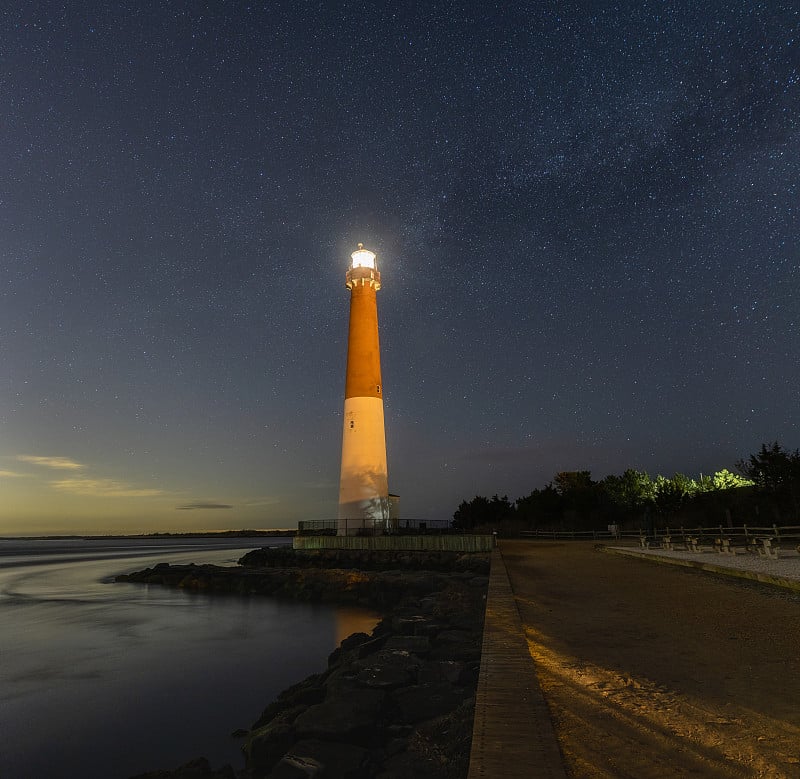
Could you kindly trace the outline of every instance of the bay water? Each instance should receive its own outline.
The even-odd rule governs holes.
[[[328,654],[351,632],[372,630],[378,616],[366,610],[296,603],[267,598],[185,592],[156,586],[113,582],[114,576],[163,562],[232,564],[250,548],[289,543],[291,539],[144,539],[0,540],[0,778],[46,777],[51,779],[122,779],[155,768],[173,768],[201,754],[216,767],[226,762],[242,768],[241,743],[229,735],[238,728],[248,728],[280,690],[325,667]]]

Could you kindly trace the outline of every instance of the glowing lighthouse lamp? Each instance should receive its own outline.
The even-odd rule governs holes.
[[[351,255],[351,263],[346,275],[346,285],[350,292],[350,309],[338,519],[337,535],[356,534],[365,531],[380,534],[386,528],[389,517],[389,500],[383,402],[380,362],[376,292],[381,288],[381,279],[376,262],[376,255],[358,243],[358,250]]]

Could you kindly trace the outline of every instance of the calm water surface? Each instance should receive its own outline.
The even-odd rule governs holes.
[[[150,769],[174,767],[197,755],[205,755],[215,767],[226,762],[241,768],[240,743],[228,736],[235,728],[247,728],[280,690],[325,666],[326,658],[342,638],[357,630],[370,631],[378,618],[366,611],[233,596],[192,594],[153,586],[111,583],[116,574],[137,570],[161,561],[233,564],[249,548],[287,543],[289,539],[267,539],[245,547],[246,539],[212,540],[0,541],[0,778],[47,777],[51,779],[121,779]]]

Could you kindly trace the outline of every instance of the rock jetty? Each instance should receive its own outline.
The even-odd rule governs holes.
[[[243,557],[237,569],[205,565],[162,565],[117,578],[121,581],[140,582],[203,591],[292,598],[300,600],[370,606],[385,615],[370,635],[358,632],[345,639],[329,658],[328,668],[283,691],[243,736],[245,769],[236,773],[229,765],[215,770],[201,757],[175,770],[150,772],[134,779],[407,779],[459,779],[467,775],[489,565],[488,556],[449,553],[317,551],[309,553],[280,548],[254,551]]]

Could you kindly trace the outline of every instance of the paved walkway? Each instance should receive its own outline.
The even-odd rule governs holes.
[[[792,581],[790,567],[800,568],[800,560],[789,554],[776,560],[759,560],[753,554],[729,557],[710,552],[703,554],[651,552],[644,560],[606,553],[593,543],[512,541],[501,541],[505,575],[509,579],[529,653],[536,668],[529,671],[546,697],[545,716],[556,731],[563,769],[572,779],[661,779],[700,775],[708,779],[739,779],[743,776],[800,779],[800,656],[797,652],[800,618],[798,594],[776,587],[743,585],[730,577],[757,574]],[[543,773],[509,773],[502,760],[484,776],[547,776]],[[728,575],[692,575],[675,564],[716,572],[723,568]],[[525,671],[521,664],[516,686],[523,685]],[[766,566],[767,574],[745,566]],[[667,557],[673,564],[659,566]]]
[[[476,698],[476,707],[468,779],[565,779],[565,773],[547,705],[543,697],[524,635],[518,610],[501,553],[497,548],[492,554],[483,639],[480,673]]]
[[[552,598],[554,579],[541,568],[535,577],[511,554],[518,592],[513,591],[501,550],[492,552],[492,559],[468,779],[532,779],[567,778],[564,762],[554,730],[551,711],[545,700],[520,615],[521,603],[529,611],[532,603]],[[794,550],[783,552],[778,560],[749,555],[722,555],[706,548],[702,553],[618,547],[606,551],[659,563],[698,569],[731,577],[756,580],[790,590],[800,591],[800,553]],[[687,770],[704,772],[709,776],[725,776],[729,766],[713,755],[692,754],[681,768],[654,758],[635,767],[634,773],[643,776],[667,775],[658,773]],[[585,736],[590,758],[576,759],[574,745],[570,750],[573,767],[579,776],[608,775],[600,760],[592,766],[590,724],[584,717]],[[644,717],[635,727],[642,732],[624,749],[648,754],[654,746],[663,746],[655,736],[647,736],[654,726]],[[666,744],[664,751],[671,756],[685,747],[685,738]],[[763,776],[795,776],[784,769],[768,766]],[[637,714],[646,709],[646,694],[641,692],[636,700]],[[518,555],[522,549],[531,554],[535,548],[532,544],[509,546]],[[631,644],[631,639],[617,632],[611,643]],[[692,718],[684,712],[678,727],[686,729]],[[597,611],[604,611],[613,600],[607,597],[604,603],[593,605]],[[528,591],[532,586],[539,596],[532,602]],[[600,687],[613,687],[613,679],[600,682]],[[571,697],[581,699],[580,687],[575,687]],[[675,723],[659,722],[658,727],[666,730]],[[758,754],[751,757],[751,766],[758,765]],[[571,623],[570,611],[563,608],[564,617]],[[606,703],[597,707],[606,718]],[[667,710],[678,707],[670,700]],[[559,710],[559,720],[565,719]],[[571,571],[561,569],[562,575]],[[577,552],[580,545],[572,545]]]

